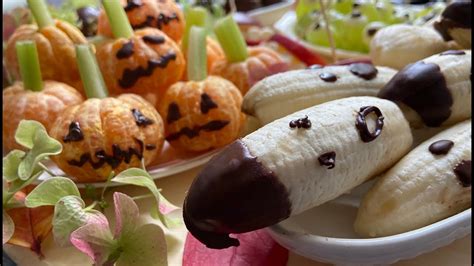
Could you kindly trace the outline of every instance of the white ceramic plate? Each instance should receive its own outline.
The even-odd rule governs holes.
[[[422,254],[435,250],[471,233],[471,208],[458,214],[416,230],[392,236],[376,238],[358,238],[353,229],[353,224],[361,198],[372,185],[374,180],[356,188],[349,194],[343,195],[337,199],[290,218],[268,229],[268,231],[277,242],[288,249],[300,255],[315,260],[340,265],[385,265],[394,263],[400,260],[410,259]]]

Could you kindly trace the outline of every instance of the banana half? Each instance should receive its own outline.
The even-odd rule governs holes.
[[[385,174],[365,196],[360,206],[354,226],[357,233],[366,237],[376,237],[396,234],[416,229],[430,224],[455,214],[471,206],[471,121],[464,121],[438,134],[421,144],[407,155]]]
[[[197,176],[189,189],[183,208],[184,221],[191,234],[210,248],[225,248],[239,245],[238,240],[227,236],[231,233],[242,233],[266,227],[333,199],[389,168],[408,152],[412,143],[412,137],[409,125],[400,109],[393,102],[373,97],[351,97],[322,104],[299,111],[268,124],[247,136],[232,143],[212,159]]]
[[[467,119],[471,117],[471,50],[451,50],[438,54],[434,55],[407,66],[396,74],[377,95],[381,98],[388,99],[399,103],[412,127],[417,128],[425,126],[432,127],[448,126]]]
[[[395,70],[385,67],[375,67],[369,64],[358,63],[346,66],[331,66],[315,69],[296,70],[278,74],[268,77],[254,85],[251,89],[244,97],[242,108],[246,114],[256,117],[262,125],[269,123],[276,119],[283,117],[292,113],[315,105],[334,100],[348,97],[359,96],[376,96],[380,89],[396,74]]]

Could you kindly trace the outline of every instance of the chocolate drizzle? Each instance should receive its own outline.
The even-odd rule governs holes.
[[[428,149],[432,154],[439,155],[443,155],[447,154],[454,144],[455,143],[449,140],[440,140],[431,144]]]
[[[147,43],[154,44],[163,44],[165,42],[165,38],[162,36],[158,36],[146,35],[142,37],[143,41]]]
[[[156,68],[166,68],[169,62],[176,59],[176,55],[173,51],[162,56],[159,60],[152,59],[148,60],[147,68],[140,66],[134,69],[125,69],[122,75],[122,77],[118,82],[121,87],[125,89],[132,87],[138,80],[138,79],[142,77],[151,76]]]
[[[81,130],[79,122],[74,121],[70,123],[69,128],[68,134],[63,138],[63,140],[65,143],[70,142],[74,142],[83,140],[84,138],[83,134]]]
[[[366,80],[370,80],[376,77],[378,72],[378,71],[372,64],[362,63],[354,63],[349,66],[349,69],[351,73]]]
[[[306,117],[290,121],[289,123],[289,127],[292,128],[302,128],[307,129],[311,128],[311,122],[308,117],[309,116],[304,116]]]
[[[440,56],[449,55],[465,55],[466,53],[464,51],[460,50],[450,50],[440,53]]]
[[[132,41],[126,42],[128,43],[123,44],[122,48],[119,49],[116,54],[116,58],[118,59],[122,59],[127,58],[133,55],[134,51],[133,49],[134,45]]]
[[[127,12],[140,7],[141,5],[142,7],[142,3],[141,0],[127,0],[127,4],[124,8],[125,11]]]
[[[185,224],[190,233],[209,248],[220,249],[239,245],[239,240],[229,237],[229,233],[238,233],[252,231],[275,224],[289,217],[291,210],[291,206],[287,189],[279,180],[275,173],[266,168],[257,158],[251,154],[248,148],[242,140],[236,140],[215,156],[207,163],[192,183],[183,205],[183,216]]]
[[[161,30],[163,26],[164,25],[168,25],[171,21],[175,20],[179,22],[179,18],[176,13],[172,13],[172,15],[170,16],[168,16],[162,13],[160,13],[157,20],[157,28]]]
[[[379,108],[372,106],[364,106],[366,107],[361,107],[358,113],[356,120],[356,127],[359,133],[360,137],[362,141],[367,143],[372,141],[378,137],[381,134],[384,123],[384,118]],[[367,123],[366,118],[372,111],[377,117],[376,123],[375,125],[375,129],[373,133],[369,131]]]
[[[126,150],[122,150],[119,145],[115,144],[112,145],[112,155],[107,155],[104,150],[100,150],[95,153],[95,158],[99,160],[96,162],[93,160],[90,153],[85,153],[81,155],[79,160],[69,160],[68,164],[75,166],[80,167],[84,166],[88,161],[94,169],[99,169],[105,164],[107,164],[113,169],[117,168],[123,161],[128,164],[130,162],[134,154],[141,161],[143,154],[143,143],[141,140],[134,138],[134,140],[138,143],[139,149],[133,148],[131,147]]]
[[[146,17],[145,21],[139,24],[132,25],[133,30],[134,29],[139,29],[147,27],[151,27],[155,26],[152,24],[156,24],[156,28],[160,29],[161,30],[165,24],[166,25],[167,25],[174,20],[178,22],[179,22],[179,18],[177,14],[173,13],[169,16],[166,15],[162,13],[160,13],[157,18],[156,18],[152,16],[146,16]]]
[[[451,114],[451,107],[453,103],[453,98],[447,86],[445,78],[438,65],[433,63],[427,63],[420,61],[407,66],[396,74],[378,93],[378,97],[394,101],[398,101],[403,103],[417,112],[426,126],[433,127],[439,127]]]
[[[319,76],[323,81],[330,82],[335,82],[337,80],[337,76],[331,73],[325,72],[324,72],[319,75]]]
[[[141,127],[145,127],[154,123],[155,122],[151,119],[146,117],[137,109],[133,109],[131,110],[134,118],[137,125],[137,126]]]
[[[457,164],[453,170],[456,176],[457,176],[463,187],[470,187],[471,185],[471,180],[472,176],[471,171],[472,171],[471,166],[471,160],[463,160],[458,164]]]
[[[218,107],[217,105],[211,98],[208,94],[204,93],[202,95],[201,93],[201,98],[200,107],[201,111],[203,114],[207,114],[208,113],[210,109],[216,108]]]
[[[167,142],[168,141],[172,141],[178,139],[183,135],[184,135],[191,139],[195,137],[199,136],[200,131],[207,131],[207,132],[220,130],[221,129],[225,127],[231,121],[223,120],[213,120],[201,126],[195,126],[194,128],[184,127],[179,131],[171,134],[166,137]]]
[[[169,104],[168,109],[167,118],[167,123],[170,124],[180,119],[181,117],[179,106],[174,102],[173,102]]]
[[[328,166],[327,170],[328,169],[333,169],[335,166],[335,161],[336,153],[333,151],[322,154],[318,158],[318,160],[321,166]]]

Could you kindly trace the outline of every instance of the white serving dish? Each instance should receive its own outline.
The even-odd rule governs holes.
[[[426,253],[447,245],[471,233],[471,208],[458,214],[419,229],[393,236],[374,238],[358,238],[353,229],[353,224],[361,198],[372,185],[374,180],[356,188],[349,194],[344,195],[332,201],[288,219],[267,229],[271,236],[281,245],[295,253],[314,260],[339,265],[387,265],[402,260],[410,259],[422,254]]]

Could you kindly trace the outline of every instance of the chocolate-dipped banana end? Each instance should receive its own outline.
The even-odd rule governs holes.
[[[411,126],[416,128],[425,125],[429,127],[433,127],[448,126],[467,119],[471,117],[471,50],[450,50],[429,57],[407,66],[396,74],[379,92],[378,97],[391,100],[407,106],[412,109],[402,108]],[[409,114],[413,111],[416,111],[418,117]]]
[[[460,45],[464,48],[471,49],[471,25],[472,21],[471,12],[471,1],[462,1],[454,2],[447,6],[441,15],[441,20],[436,22],[433,27],[443,36],[444,40],[448,41],[453,39]]]
[[[209,248],[220,249],[239,245],[238,239],[229,238],[228,234],[246,232],[266,227],[277,223],[289,217],[291,208],[287,190],[277,177],[253,156],[246,145],[240,139],[231,144],[209,162],[193,182],[186,197],[183,209],[183,215],[186,226],[190,233]]]

